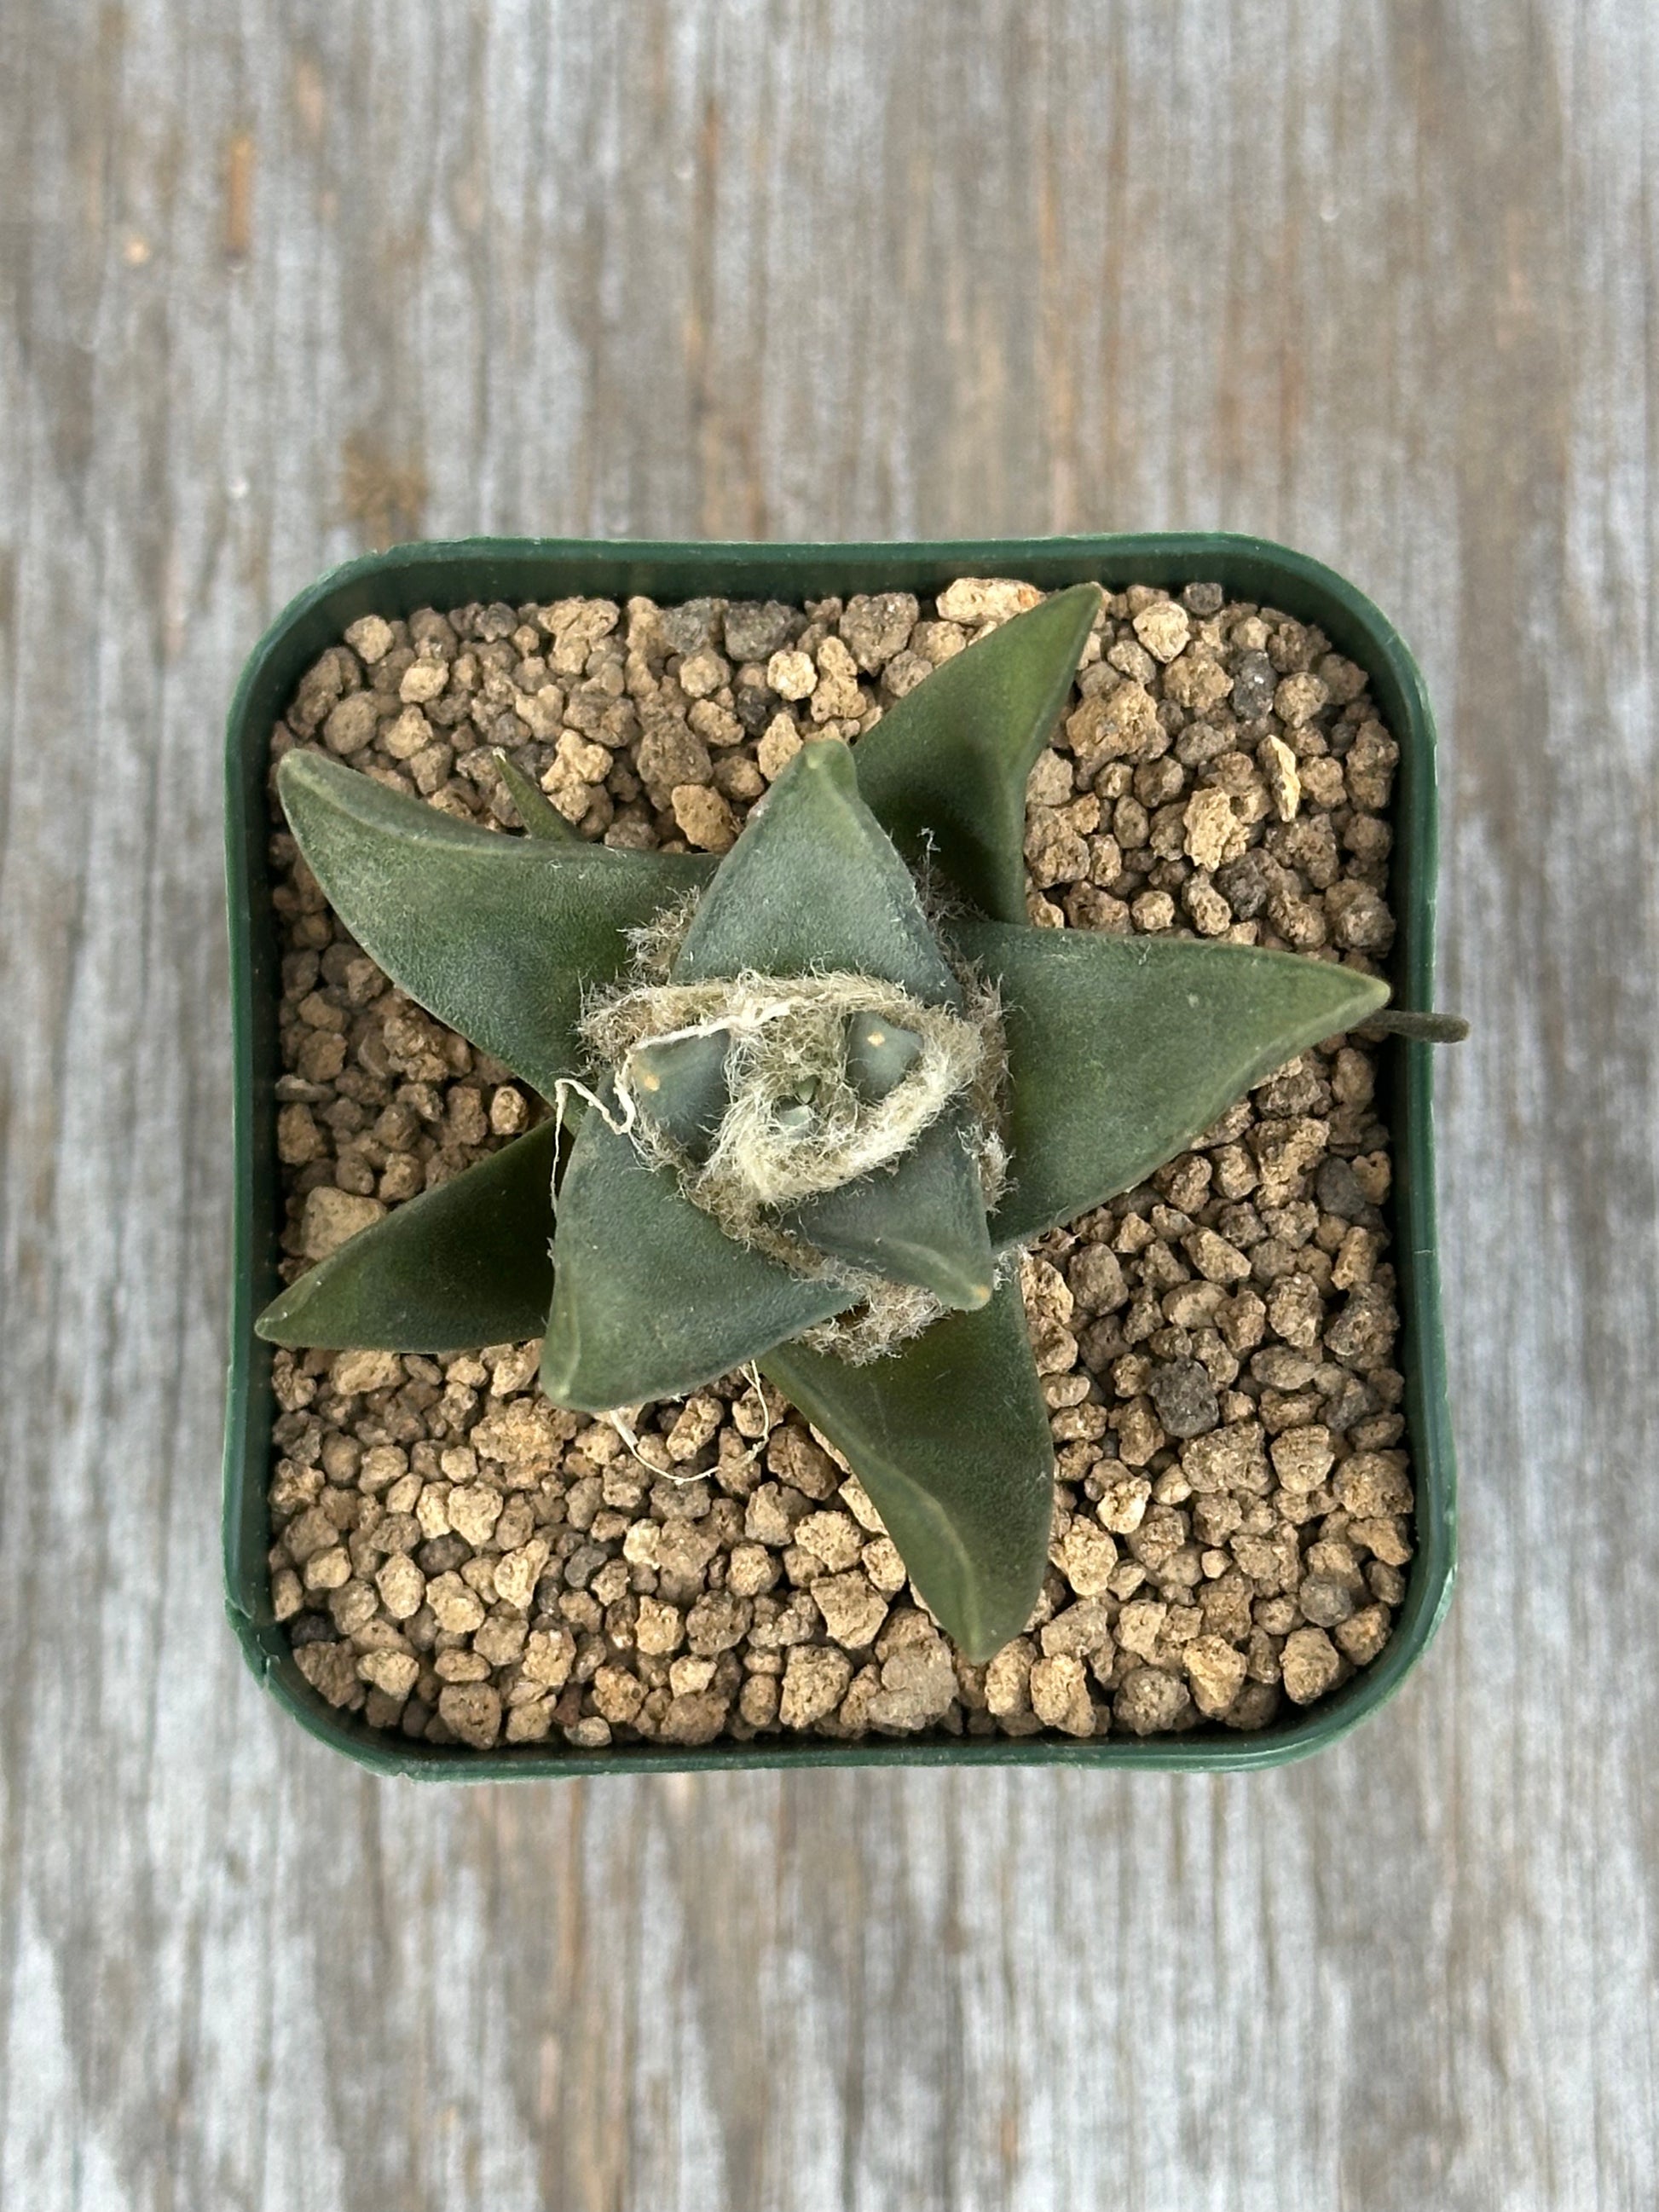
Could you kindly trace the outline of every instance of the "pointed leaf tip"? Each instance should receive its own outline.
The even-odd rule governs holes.
[[[762,1358],[763,1371],[843,1454],[878,1509],[920,1593],[970,1661],[985,1662],[1025,1626],[1042,1587],[1054,1504],[1053,1446],[1018,1280],[1010,1279],[977,1311],[951,1313],[896,1352],[861,1367],[787,1343]]]
[[[554,806],[539,787],[501,747],[493,751],[497,770],[520,817],[523,828],[529,836],[568,844],[585,843],[579,831]]]
[[[577,1064],[576,1026],[584,988],[621,974],[631,954],[626,932],[648,922],[688,888],[708,881],[715,863],[702,858],[617,851],[582,840],[501,835],[457,819],[312,750],[289,752],[278,767],[278,793],[302,854],[336,911],[374,959],[420,1006],[505,1063],[544,1095]]]
[[[1099,586],[1086,582],[1056,593],[947,660],[890,708],[858,743],[854,760],[864,799],[912,863],[931,855],[947,881],[982,913],[1011,924],[1024,921],[1024,816],[1026,780],[1060,712],[1103,599]]]
[[[816,739],[803,747],[789,763],[720,866],[678,951],[672,976],[676,983],[732,976],[748,969],[777,977],[842,969],[894,983],[929,1004],[957,1005],[960,989],[928,922],[911,876],[860,792],[852,754],[840,740]]]
[[[999,1248],[1024,1242],[1131,1188],[1191,1142],[1229,1105],[1303,1049],[1367,1019],[1387,997],[1384,982],[1331,962],[1230,945],[964,922],[951,928],[958,950],[1001,989],[1009,1058],[1012,1183],[991,1224]]]
[[[540,1335],[553,1290],[551,1186],[556,1158],[555,1125],[550,1120],[361,1231],[289,1285],[257,1318],[255,1333],[269,1342],[294,1346],[447,1353]]]
[[[996,1270],[977,1167],[963,1145],[961,1116],[951,1113],[934,1123],[896,1164],[815,1199],[798,1210],[793,1225],[815,1247],[858,1267],[927,1290],[949,1309],[975,1310],[988,1302]]]

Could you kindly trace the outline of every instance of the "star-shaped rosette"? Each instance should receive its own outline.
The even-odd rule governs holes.
[[[1062,708],[1100,599],[1089,584],[1058,593],[942,665],[850,749],[836,739],[811,742],[788,763],[725,860],[614,850],[577,839],[521,773],[503,769],[529,835],[502,835],[463,823],[309,750],[283,758],[278,790],[301,852],[344,924],[402,990],[550,1100],[572,1076],[601,1088],[562,1158],[552,1116],[459,1176],[397,1209],[296,1279],[259,1318],[260,1334],[284,1345],[445,1352],[542,1335],[542,1388],[558,1404],[595,1412],[679,1395],[753,1362],[844,1455],[881,1514],[920,1594],[970,1659],[986,1659],[1026,1624],[1044,1574],[1053,1504],[1053,1446],[1012,1260],[1030,1240],[1142,1181],[1288,1057],[1375,1014],[1387,987],[1341,964],[1226,944],[1040,929],[1026,923],[1023,851],[1026,779]],[[647,1158],[579,1034],[586,996],[629,976],[631,935],[692,893],[698,903],[672,957],[670,985],[846,975],[901,991],[919,1006],[962,1012],[967,977],[997,990],[1001,1003],[1007,1184],[988,1206],[967,1103],[953,1098],[896,1161],[793,1206],[777,1227],[830,1266],[811,1270],[739,1240],[693,1199],[674,1163]],[[861,1365],[799,1340],[854,1304],[871,1275],[930,1293],[942,1316],[900,1347]],[[926,860],[944,920],[929,919],[911,871]]]

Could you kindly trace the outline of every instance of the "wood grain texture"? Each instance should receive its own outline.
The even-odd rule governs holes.
[[[190,0],[0,8],[0,1004],[4,1007],[0,1584],[0,2198],[33,2212],[498,2212],[1123,2206],[1125,2212],[1604,2212],[1649,2203],[1659,2151],[1655,2008],[1659,1718],[1659,1203],[1654,681],[1659,18],[1640,0],[1130,0],[283,1],[242,10]],[[1439,1645],[1399,1703],[1334,1753],[1263,1778],[814,1774],[425,1792],[363,1778],[300,1735],[246,1677],[220,1616],[215,1515],[228,1198],[216,732],[241,657],[288,593],[376,535],[483,532],[874,536],[1212,526],[1259,529],[1322,555],[1381,600],[1423,658],[1447,732],[1446,1002],[1477,1017],[1475,1040],[1443,1063],[1444,1267],[1466,1502],[1464,1587]]]

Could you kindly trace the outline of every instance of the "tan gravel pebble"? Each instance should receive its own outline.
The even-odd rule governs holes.
[[[806,699],[817,686],[817,670],[810,654],[804,652],[787,650],[774,653],[767,666],[767,683],[781,699],[794,703]]]
[[[450,1489],[445,1504],[450,1528],[477,1550],[488,1543],[501,1516],[503,1502],[502,1494],[491,1486],[480,1483],[462,1485]]]
[[[393,1555],[379,1569],[374,1580],[383,1605],[389,1618],[398,1621],[407,1620],[418,1611],[425,1598],[425,1577],[412,1560],[404,1556]]]
[[[641,1467],[612,1429],[539,1397],[535,1342],[436,1360],[369,1352],[276,1355],[270,1596],[306,1677],[329,1704],[434,1744],[699,1742],[769,1734],[1154,1735],[1200,1725],[1255,1729],[1319,1697],[1386,1648],[1414,1549],[1386,1219],[1391,1169],[1370,1048],[1352,1037],[1291,1062],[1140,1188],[1042,1241],[1023,1274],[1058,1459],[1054,1563],[1032,1626],[981,1668],[961,1665],[927,1616],[869,1498],[801,1425],[732,1376],[680,1405],[638,1409]],[[301,683],[276,744],[318,744],[461,818],[517,830],[493,757],[503,744],[583,833],[618,848],[726,849],[750,807],[805,740],[858,733],[935,667],[1040,596],[1018,579],[960,579],[932,604],[897,592],[788,606],[592,601],[361,619]],[[1113,594],[1027,798],[1033,918],[1044,925],[1231,938],[1367,963],[1389,948],[1388,807],[1399,754],[1353,671],[1311,629],[1200,586]],[[291,1277],[398,1204],[526,1129],[544,1109],[520,1084],[397,993],[337,927],[277,823],[273,854],[284,957],[276,1136],[288,1210],[283,1271]]]
[[[881,1664],[880,1686],[869,1701],[869,1720],[878,1729],[905,1732],[924,1728],[943,1717],[957,1695],[957,1678],[943,1640],[935,1636],[924,1644],[903,1647]]]
[[[1056,1561],[1072,1589],[1083,1597],[1098,1596],[1109,1588],[1110,1574],[1118,1559],[1117,1547],[1111,1534],[1097,1522],[1080,1517],[1073,1522],[1057,1547]]]
[[[1194,1698],[1200,1712],[1211,1719],[1224,1717],[1244,1682],[1247,1664],[1243,1653],[1218,1634],[1200,1635],[1183,1647],[1182,1655]]]
[[[1120,1727],[1138,1736],[1168,1732],[1189,1723],[1194,1709],[1186,1685],[1176,1676],[1152,1665],[1131,1668],[1116,1691],[1112,1707],[1112,1719]]]
[[[387,1650],[368,1652],[357,1663],[360,1677],[401,1703],[414,1687],[419,1674],[419,1662],[414,1654]]]
[[[345,633],[345,640],[363,662],[372,667],[382,660],[392,648],[395,640],[392,626],[380,616],[370,614],[361,618],[348,628]]]
[[[963,578],[957,580],[940,593],[937,603],[939,617],[948,622],[971,624],[1004,621],[1036,604],[1042,595],[1030,585],[1016,580]]]
[[[1286,1639],[1280,1662],[1285,1693],[1299,1705],[1312,1703],[1334,1685],[1342,1664],[1337,1650],[1321,1628],[1310,1626],[1294,1631]]]
[[[331,1706],[356,1708],[364,1700],[364,1688],[357,1674],[354,1651],[347,1643],[311,1643],[296,1649],[295,1661],[302,1674]]]
[[[1257,753],[1268,795],[1279,820],[1287,823],[1294,819],[1300,806],[1302,787],[1295,752],[1283,739],[1271,735],[1263,739]]]
[[[1334,1448],[1329,1431],[1320,1424],[1312,1424],[1290,1430],[1274,1438],[1269,1450],[1280,1484],[1288,1491],[1305,1494],[1317,1490],[1334,1465]]]
[[[1184,812],[1184,850],[1197,867],[1212,872],[1225,860],[1233,857],[1243,846],[1243,835],[1227,794],[1214,788],[1197,791],[1188,801]]]
[[[855,1571],[814,1581],[811,1593],[830,1638],[848,1650],[859,1650],[872,1643],[887,1615],[887,1604],[862,1573]]]
[[[460,1741],[481,1749],[493,1747],[501,1731],[501,1704],[498,1692],[487,1682],[447,1685],[439,1694],[439,1713],[445,1724]]]
[[[1379,1655],[1391,1634],[1391,1617],[1387,1606],[1374,1603],[1354,1613],[1334,1627],[1334,1639],[1345,1656],[1356,1666],[1368,1664]]]
[[[1137,641],[1160,663],[1172,662],[1184,650],[1189,637],[1189,621],[1185,609],[1176,601],[1158,601],[1133,616],[1132,626]]]
[[[397,1387],[404,1379],[401,1363],[396,1354],[382,1352],[342,1352],[335,1358],[330,1378],[335,1390],[342,1395],[351,1395]]]
[[[671,796],[676,822],[690,845],[703,850],[723,854],[736,841],[738,822],[726,799],[719,792],[705,786],[690,784],[673,787]]]
[[[784,1673],[779,1714],[784,1727],[803,1729],[829,1717],[841,1704],[852,1678],[853,1662],[845,1652],[831,1646],[799,1646],[788,1653]]]
[[[308,1192],[305,1200],[300,1246],[307,1260],[325,1260],[355,1234],[384,1216],[386,1207],[372,1197],[350,1194],[329,1185],[319,1185]]]
[[[808,1515],[795,1527],[794,1541],[822,1563],[832,1574],[843,1572],[859,1564],[865,1540],[857,1522],[846,1512],[823,1511]]]
[[[988,1664],[985,1674],[984,1692],[988,1711],[998,1717],[1020,1714],[1030,1711],[1029,1687],[1030,1674],[1037,1652],[1029,1638],[1021,1637],[1004,1646]]]
[[[1082,1662],[1074,1656],[1040,1657],[1030,1669],[1029,1692],[1034,1714],[1044,1725],[1073,1736],[1089,1736],[1096,1732],[1096,1712],[1089,1695],[1087,1677]]]
[[[728,1701],[713,1690],[674,1696],[660,1723],[659,1735],[662,1741],[691,1747],[712,1741],[726,1723]]]

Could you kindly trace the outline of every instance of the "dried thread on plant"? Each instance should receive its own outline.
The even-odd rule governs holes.
[[[676,1486],[687,1486],[705,1479],[702,1470],[681,1474],[659,1467],[644,1455],[636,1425],[639,1407],[612,1407],[601,1417],[615,1432],[630,1455],[655,1478]],[[742,1454],[720,1464],[732,1473],[754,1462],[764,1451],[775,1425],[769,1410],[757,1364],[750,1360],[743,1369],[761,1411],[762,1432]]]
[[[634,1127],[635,1109],[631,1098],[623,1102],[623,1113],[614,1116],[601,1094],[574,1076],[558,1079],[553,1085],[554,1154],[556,1163],[559,1156],[568,1111],[568,1098],[573,1095],[597,1113],[615,1134],[627,1135]],[[559,1182],[556,1167],[550,1194],[552,1210],[556,1218]]]
[[[703,893],[694,889],[669,902],[648,921],[625,932],[631,957],[631,970],[636,986],[666,983],[677,955],[695,917]]]
[[[752,1242],[763,1214],[801,1203],[896,1162],[952,1103],[972,1091],[988,1056],[1000,1057],[1000,1017],[994,994],[979,992],[964,1018],[863,975],[830,972],[781,981],[753,974],[693,985],[642,985],[591,1005],[582,1024],[584,1040],[606,1072],[637,1146],[652,1164],[674,1168],[687,1196],[743,1241]],[[706,1161],[694,1162],[657,1127],[633,1089],[628,1061],[637,1047],[723,1034],[731,1039],[726,1064],[730,1102]],[[884,1097],[872,1105],[848,1081],[843,1058],[847,1020],[854,1014],[872,1014],[916,1034],[922,1048],[914,1066]],[[976,1126],[968,1133],[970,1150],[984,1153],[994,1178],[1001,1152]],[[799,1127],[785,1110],[805,1098],[811,1103],[810,1121]]]
[[[929,1291],[884,1278],[823,1253],[778,1218],[786,1210],[897,1164],[949,1108],[964,1106],[962,1142],[975,1159],[986,1205],[994,1206],[1006,1183],[1007,1153],[997,1121],[1006,1059],[997,994],[964,975],[965,1015],[918,1000],[896,986],[838,970],[781,980],[752,973],[686,986],[644,981],[589,1003],[581,1029],[599,1080],[620,1109],[608,1126],[624,1126],[645,1161],[674,1172],[686,1197],[717,1220],[724,1231],[811,1279],[843,1284],[853,1310],[805,1333],[804,1343],[861,1365],[921,1334],[945,1310]],[[629,1062],[636,1049],[723,1035],[731,1039],[725,1062],[728,1100],[705,1158],[695,1159],[658,1125],[634,1088]],[[873,1016],[919,1040],[915,1063],[884,1097],[872,1103],[849,1081],[845,1059],[848,1021]],[[671,963],[690,909],[669,927],[635,933],[635,974]]]

